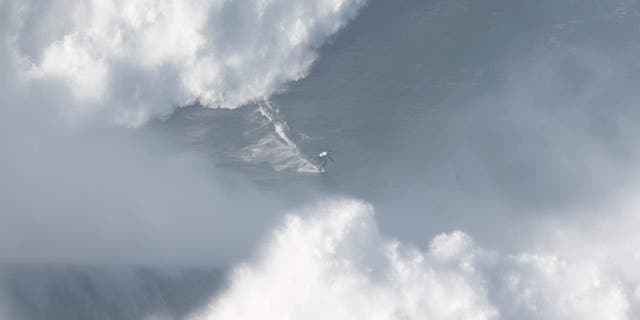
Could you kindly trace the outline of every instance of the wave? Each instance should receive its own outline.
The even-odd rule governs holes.
[[[583,257],[564,257],[552,251],[546,252],[525,251],[513,254],[482,248],[468,235],[460,231],[437,235],[424,250],[384,237],[378,231],[371,206],[360,201],[341,200],[323,203],[309,212],[288,216],[282,228],[275,232],[265,248],[256,260],[237,267],[229,288],[206,307],[190,316],[191,320],[214,319],[479,319],[629,319],[637,317],[639,279],[630,279],[619,272],[615,263]],[[583,246],[594,245],[588,236],[581,239]]]
[[[316,49],[355,16],[366,0],[323,0],[226,1],[222,0],[154,1],[141,0],[129,1],[8,1],[2,4],[3,15],[10,26],[5,37],[6,51],[14,53],[14,63],[19,72],[14,80],[67,88],[74,105],[65,107],[74,117],[106,116],[107,122],[130,126],[139,126],[150,119],[169,115],[177,107],[196,103],[213,108],[232,108],[263,99],[282,89],[287,82],[305,77],[317,56]]]

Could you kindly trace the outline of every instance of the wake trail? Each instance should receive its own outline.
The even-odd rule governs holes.
[[[262,120],[262,126],[271,126],[272,128],[268,134],[255,143],[244,148],[240,152],[240,158],[246,162],[254,164],[261,163],[268,163],[275,171],[291,171],[301,173],[320,173],[321,171],[319,167],[301,151],[300,147],[296,144],[290,136],[290,129],[287,123],[280,114],[279,108],[267,100],[258,105],[257,112]]]

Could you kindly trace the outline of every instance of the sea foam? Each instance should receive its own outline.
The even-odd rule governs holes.
[[[52,83],[67,89],[73,103],[65,108],[74,118],[98,117],[108,122],[129,126],[138,126],[155,117],[166,117],[177,107],[196,103],[213,108],[233,108],[268,97],[289,82],[305,77],[317,56],[316,50],[333,34],[355,16],[366,0],[273,0],[269,1],[245,0],[235,1],[213,0],[171,0],[93,1],[8,1],[0,5],[8,25],[4,50],[13,56],[19,74],[16,78],[27,82]]]
[[[481,247],[468,235],[460,231],[439,234],[422,249],[383,236],[378,232],[371,205],[355,200],[335,200],[326,202],[301,213],[288,216],[256,259],[236,268],[229,288],[211,301],[208,307],[192,315],[191,319],[401,319],[633,319],[636,300],[638,280],[625,278],[612,263],[583,256],[564,256],[552,251],[526,251],[510,254]],[[583,245],[591,245],[588,237],[581,237]],[[622,245],[617,242],[611,249]]]

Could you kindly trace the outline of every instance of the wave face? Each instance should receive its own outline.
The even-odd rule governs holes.
[[[168,116],[176,107],[196,103],[213,108],[233,108],[266,97],[283,88],[285,83],[305,76],[316,58],[316,49],[355,16],[365,0],[304,1],[292,0],[262,1],[226,1],[222,0],[154,1],[7,1],[2,4],[3,15],[11,24],[7,37],[10,51],[19,62],[22,79],[39,82],[55,82],[69,91],[75,106],[65,107],[75,116],[99,114],[110,122],[130,126],[141,125],[151,118]]]
[[[526,252],[507,254],[482,248],[465,233],[458,231],[438,235],[423,249],[382,237],[378,231],[371,206],[358,201],[343,200],[327,202],[311,209],[312,214],[289,215],[281,228],[274,232],[268,244],[255,261],[237,268],[232,278],[230,288],[212,301],[209,307],[191,316],[190,320],[294,319],[529,319],[635,319],[638,315],[631,309],[639,306],[640,277],[625,277],[616,263],[583,257],[564,258],[552,252]],[[633,249],[622,243],[606,247],[611,253],[617,249]],[[575,239],[592,246],[588,237]]]
[[[221,272],[212,268],[138,267],[108,266],[80,266],[12,264],[14,265],[0,265],[0,319],[65,319],[69,320],[98,319],[119,319],[123,320],[148,319],[181,319],[194,308],[202,307],[207,298],[223,284]]]

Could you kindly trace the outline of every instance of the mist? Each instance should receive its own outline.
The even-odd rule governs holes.
[[[1,249],[3,261],[16,262],[120,263],[157,263],[161,264],[224,263],[243,247],[247,249],[251,242],[278,208],[277,201],[260,194],[240,177],[226,176],[215,171],[202,154],[174,151],[150,132],[141,133],[115,129],[61,129],[31,113],[21,111],[10,115],[3,114],[2,139],[3,158],[0,170],[3,176],[1,198],[3,216]]]

